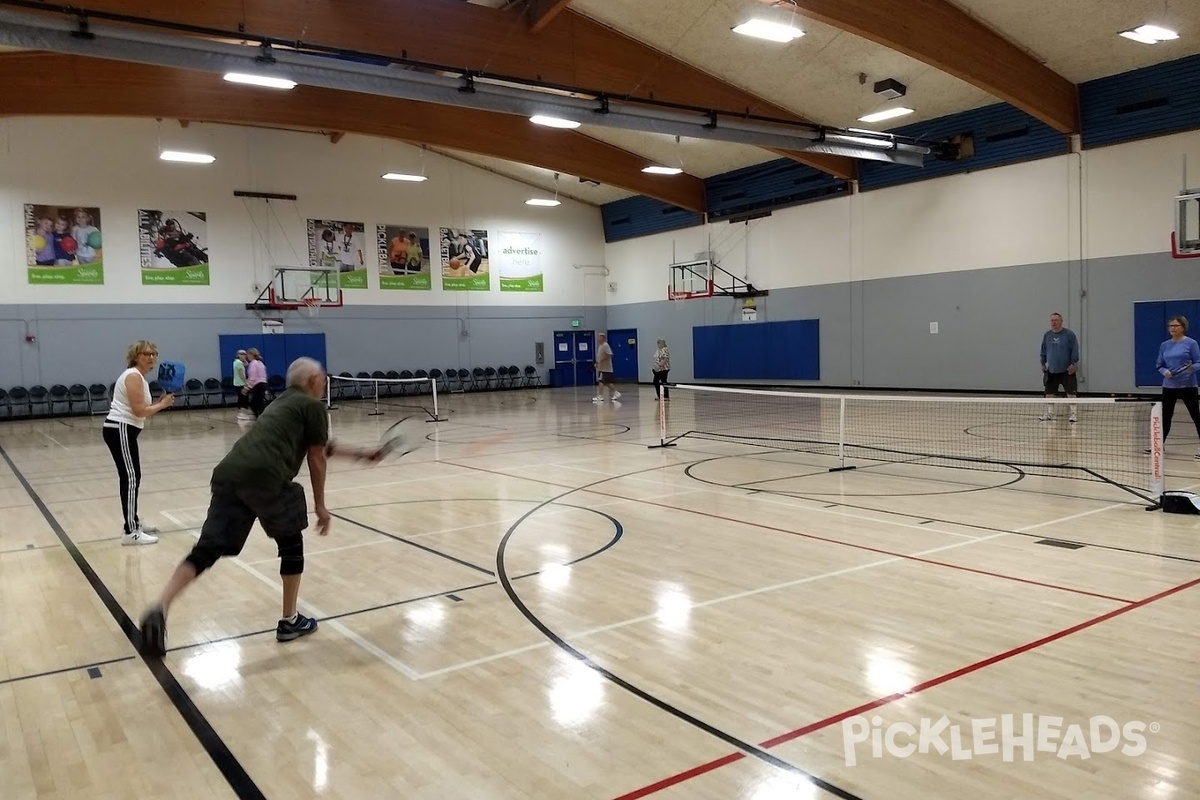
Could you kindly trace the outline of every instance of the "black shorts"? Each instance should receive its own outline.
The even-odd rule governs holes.
[[[610,371],[599,371],[598,374],[598,383],[613,383],[612,379],[613,373]]]
[[[308,525],[307,506],[303,487],[295,481],[273,490],[244,487],[222,482],[213,482],[211,500],[206,520],[202,528],[198,545],[208,545],[227,556],[238,556],[244,546],[255,521],[259,521],[267,535],[273,539],[284,539],[301,534]]]
[[[1047,395],[1056,393],[1060,386],[1066,394],[1073,395],[1077,393],[1077,375],[1065,372],[1056,373],[1044,372],[1044,382],[1045,392]]]

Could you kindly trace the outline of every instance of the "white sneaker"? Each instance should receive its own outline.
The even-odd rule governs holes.
[[[604,399],[602,396],[596,396],[592,399],[594,403],[602,403]]]
[[[1041,421],[1049,421],[1054,419],[1053,414],[1044,413],[1037,418]]]
[[[122,535],[122,546],[130,546],[151,545],[158,542],[158,537],[148,533],[143,530],[138,530]]]
[[[1077,421],[1077,415],[1073,413],[1072,413],[1069,418],[1069,422],[1072,423],[1076,423]]]
[[[615,401],[619,399],[622,395],[619,391],[615,391],[611,399]]]

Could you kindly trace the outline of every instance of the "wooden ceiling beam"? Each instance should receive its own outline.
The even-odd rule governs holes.
[[[530,26],[530,31],[535,34],[540,32],[561,12],[570,4],[571,0],[528,0],[527,10]]]
[[[632,95],[731,112],[747,112],[805,123],[798,115],[569,9],[559,9],[537,34],[531,28],[523,5],[497,9],[458,0],[356,0],[352,3],[297,3],[293,0],[208,0],[204,2],[163,4],[160,0],[86,0],[82,5],[89,9],[228,31],[238,31],[456,67],[603,92],[618,97]],[[777,150],[781,154],[845,180],[857,177],[856,162],[851,158]]]
[[[799,14],[887,47],[950,74],[1022,110],[1066,135],[1080,132],[1078,90],[1073,83],[1050,69],[1028,53],[947,0],[794,0]],[[759,0],[773,6],[778,0]]]
[[[344,132],[390,138],[486,155],[592,179],[696,212],[706,211],[703,180],[687,174],[665,178],[641,173],[647,159],[575,132],[534,126],[517,116],[305,86],[286,92],[251,89],[233,91],[215,74],[64,55],[12,53],[0,55],[0,115],[39,115],[183,118],[224,123],[330,131],[335,125]],[[64,79],[47,82],[47,73]],[[81,95],[90,98],[85,105],[77,101]]]

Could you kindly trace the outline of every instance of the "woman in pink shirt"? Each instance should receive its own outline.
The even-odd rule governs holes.
[[[255,419],[261,416],[266,404],[265,397],[268,386],[268,380],[266,368],[259,351],[253,347],[246,352],[250,359],[247,368],[246,386],[250,397],[250,406]]]

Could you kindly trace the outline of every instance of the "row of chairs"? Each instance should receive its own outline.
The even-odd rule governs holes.
[[[0,389],[0,417],[26,417],[104,414],[110,409],[113,386],[96,383],[89,386],[56,384],[49,388],[39,385],[27,387],[15,386],[8,390]],[[206,380],[192,379],[187,380],[182,391],[177,394],[175,408],[221,407],[236,405],[237,393],[231,378],[220,379],[210,378]],[[269,376],[268,387],[273,395],[282,392],[285,382],[282,376]],[[157,381],[151,381],[150,386],[152,398],[156,401],[165,392]]]
[[[526,366],[523,371],[516,365],[495,367],[477,367],[472,370],[458,368],[419,370],[358,372],[355,376],[348,372],[339,373],[337,377],[356,380],[333,381],[332,394],[335,399],[374,398],[375,386],[371,381],[379,381],[379,396],[403,396],[430,393],[430,383],[395,384],[386,382],[402,379],[419,379],[436,383],[439,392],[459,392],[504,389],[530,388],[542,385],[541,375],[533,365]]]
[[[522,370],[515,365],[497,367],[477,367],[472,370],[457,368],[410,371],[362,372],[352,376],[349,372],[340,373],[339,377],[361,379],[357,381],[334,381],[333,396],[338,399],[370,398],[375,394],[370,380],[418,379],[433,380],[442,392],[458,392],[536,387],[543,384],[536,367],[529,365]],[[0,389],[0,417],[84,415],[107,413],[111,403],[112,385],[56,384],[48,388],[38,385],[27,387],[15,386],[8,390]],[[202,380],[193,378],[186,381],[183,389],[176,397],[175,408],[203,408],[236,406],[237,392],[231,378]],[[380,396],[399,396],[430,392],[429,383],[394,384],[385,382],[380,384]],[[273,396],[283,392],[285,381],[282,376],[274,375],[268,377],[268,390]],[[155,381],[150,383],[152,398],[156,401],[163,393],[162,387]]]

